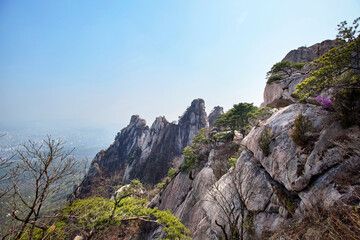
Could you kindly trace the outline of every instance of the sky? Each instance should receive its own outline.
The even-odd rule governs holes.
[[[227,111],[234,103],[251,102],[258,106],[262,102],[266,73],[274,63],[278,62],[291,50],[303,46],[309,46],[327,39],[335,39],[338,24],[345,20],[351,22],[360,15],[360,1],[356,0],[268,1],[233,1],[229,0],[215,1],[180,0],[168,1],[145,1],[125,0],[121,1],[69,0],[54,1],[44,0],[0,0],[0,122],[8,123],[61,121],[76,122],[82,125],[115,126],[120,129],[128,124],[131,115],[138,114],[151,124],[157,116],[165,116],[170,121],[177,120],[194,98],[204,98],[208,114],[214,106],[221,105]]]

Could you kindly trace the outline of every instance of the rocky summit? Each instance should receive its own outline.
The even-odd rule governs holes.
[[[76,196],[81,198],[96,195],[104,195],[104,192],[98,192],[98,188],[110,195],[112,190],[111,186],[128,183],[132,179],[136,178],[140,180],[144,183],[156,184],[165,176],[175,160],[181,155],[184,148],[190,144],[193,138],[201,128],[205,128],[209,126],[208,116],[205,111],[205,104],[203,99],[195,99],[180,118],[177,124],[168,122],[165,117],[157,117],[150,128],[147,126],[146,121],[137,115],[132,115],[129,125],[120,131],[115,138],[114,142],[108,149],[100,151],[95,157],[92,162],[87,175],[76,191]],[[212,111],[212,116],[221,114],[221,109]]]

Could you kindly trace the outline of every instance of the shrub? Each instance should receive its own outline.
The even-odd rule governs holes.
[[[148,203],[146,199],[139,199],[131,197],[121,199],[118,203],[110,199],[98,198],[79,199],[63,210],[60,218],[57,219],[54,224],[54,238],[50,237],[47,239],[70,239],[73,234],[79,232],[79,230],[84,233],[97,233],[103,231],[109,226],[121,226],[122,223],[135,221],[142,222],[155,222],[164,227],[163,230],[167,239],[188,239],[189,230],[182,224],[178,218],[172,215],[170,211],[162,211],[155,208],[151,209],[146,207]]]
[[[229,132],[222,133],[218,133],[214,135],[216,141],[219,142],[225,142],[232,141],[234,136],[234,132],[233,131],[229,131]]]
[[[168,177],[171,179],[175,177],[177,173],[174,168],[170,168],[168,172]]]
[[[166,183],[158,183],[157,186],[157,188],[161,190],[165,188]]]
[[[270,76],[272,74],[276,74],[280,73],[281,74],[285,74],[289,77],[294,73],[301,70],[305,63],[296,63],[288,61],[281,61],[283,62],[279,62],[273,65],[271,69],[267,74],[267,76]]]
[[[192,169],[196,166],[199,156],[198,154],[197,156],[195,149],[194,149],[190,146],[186,146],[183,151],[185,160],[185,163],[181,165],[181,170]]]
[[[294,121],[294,129],[290,131],[290,136],[295,144],[301,147],[303,147],[307,145],[309,138],[309,137],[305,135],[308,132],[313,131],[313,126],[310,120],[307,116],[302,115],[301,111],[296,117]]]
[[[276,112],[276,109],[268,107],[263,107],[259,109],[250,113],[249,116],[249,124],[247,128],[247,130],[251,130],[251,128],[255,126],[260,122],[265,120],[271,117],[274,112]]]
[[[260,139],[259,140],[259,146],[264,155],[267,156],[270,154],[270,144],[272,140],[272,132],[270,128],[266,127],[261,135]]]
[[[283,77],[279,75],[276,75],[269,77],[267,81],[267,84],[270,84],[274,82],[279,81],[283,79]]]
[[[343,89],[338,92],[335,96],[335,107],[336,111],[340,117],[341,125],[343,128],[347,128],[357,124],[359,125],[360,113],[360,100],[359,98],[360,94],[360,90],[358,89]]]
[[[233,157],[230,157],[228,160],[230,165],[235,167],[236,162],[237,158]]]
[[[208,133],[207,133],[205,128],[201,128],[196,136],[194,136],[193,140],[193,144],[197,145],[200,144],[205,144],[209,142],[211,140],[207,137]]]

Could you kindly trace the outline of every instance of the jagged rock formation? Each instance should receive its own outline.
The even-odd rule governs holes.
[[[218,106],[214,107],[214,108],[209,115],[208,119],[209,123],[209,127],[210,129],[213,128],[214,124],[214,123],[219,116],[225,113],[224,112],[224,111],[222,107]]]
[[[208,161],[194,170],[180,171],[159,195],[149,205],[161,209],[170,209],[191,231],[193,239],[225,239],[225,235],[230,236],[236,227],[239,231],[237,236],[241,236],[245,239],[266,239],[282,227],[291,224],[293,219],[304,216],[306,212],[316,207],[331,209],[336,203],[354,205],[360,204],[360,128],[356,126],[349,129],[342,129],[338,120],[334,113],[328,111],[317,105],[296,103],[288,98],[283,105],[287,105],[272,116],[255,127],[250,132],[242,141],[240,147],[241,151],[234,167],[224,174],[216,175],[217,167],[227,159],[222,157],[224,148],[231,148],[232,142],[224,143],[213,146],[207,154]],[[297,146],[290,137],[290,132],[294,126],[294,119],[300,112],[311,120],[313,127],[310,133],[311,141],[304,147]],[[301,48],[288,54],[284,60],[301,61],[310,61],[318,57],[333,46],[331,41],[326,41],[308,48]],[[271,129],[270,153],[266,157],[259,147],[259,140],[265,129]],[[291,87],[285,91],[293,91],[296,85],[303,80],[302,76],[296,74],[285,80]],[[161,229],[156,229],[148,239],[154,239],[161,236]],[[276,82],[282,95],[277,96],[278,100],[283,99],[284,90],[281,84]],[[269,92],[269,87],[264,90]]]
[[[317,59],[327,52],[332,48],[335,47],[335,41],[333,40],[326,40],[319,43],[317,43],[309,47],[301,47],[295,50],[290,51],[284,58],[282,61],[289,61],[297,63],[305,63],[310,62],[316,59]]]
[[[183,148],[190,144],[193,138],[201,128],[209,127],[208,118],[205,111],[205,102],[201,99],[195,99],[188,108],[180,119],[178,124],[170,123],[163,117],[157,117],[150,128],[146,125],[146,121],[137,115],[132,116],[129,125],[123,129],[117,135],[113,144],[107,150],[99,152],[92,162],[88,173],[78,189],[76,195],[78,197],[83,197],[97,195],[109,195],[112,191],[111,186],[126,183],[135,178],[139,179],[144,183],[154,184],[159,182],[167,173],[175,158],[179,157],[182,153]],[[213,120],[222,108],[214,110],[211,119]]]
[[[264,92],[264,106],[269,107],[276,107],[274,108],[284,107],[294,103],[298,102],[298,98],[293,94],[296,90],[295,87],[309,76],[308,72],[313,69],[310,65],[305,65],[301,71],[301,73],[296,73],[292,75],[287,77],[280,81],[274,82],[270,84],[266,84]],[[301,47],[296,50],[293,50],[288,53],[282,61],[289,61],[297,63],[307,63],[319,58],[321,56],[335,46],[335,41],[331,40],[327,40],[313,45],[309,47]]]

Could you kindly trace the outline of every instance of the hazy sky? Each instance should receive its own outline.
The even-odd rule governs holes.
[[[204,98],[208,114],[216,104],[228,109],[235,103],[252,102],[259,106],[262,100],[266,72],[290,51],[304,45],[309,46],[323,40],[335,38],[337,24],[344,20],[351,21],[360,15],[360,1],[356,0],[266,1],[192,1],[136,1],[44,0],[0,0],[0,114],[2,122],[36,120],[75,120],[84,124],[117,124],[125,127],[132,114],[138,114],[151,123],[158,115],[165,115],[169,121],[177,120],[194,98]]]

